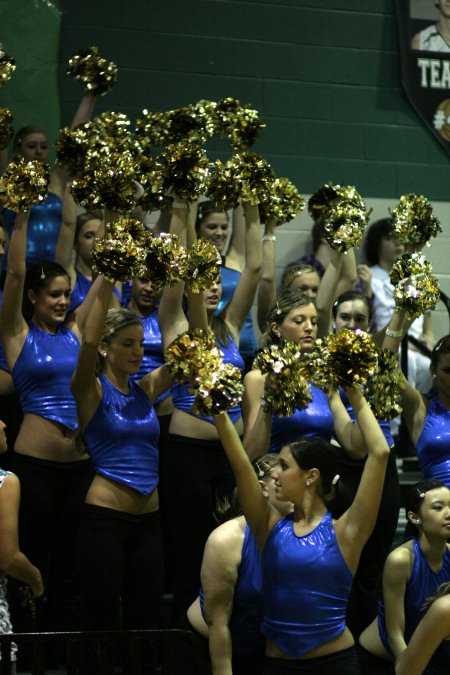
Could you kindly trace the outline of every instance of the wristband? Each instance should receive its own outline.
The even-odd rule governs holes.
[[[396,338],[398,337],[402,337],[405,335],[404,334],[403,330],[392,330],[388,328],[385,329],[385,334],[390,337]]]
[[[262,237],[262,241],[266,241],[275,242],[276,240],[276,236],[274,235],[265,235]]]

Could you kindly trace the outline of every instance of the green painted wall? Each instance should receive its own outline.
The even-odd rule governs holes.
[[[98,110],[112,109],[126,113],[134,120],[144,108],[164,110],[204,98],[236,97],[258,109],[267,126],[254,149],[268,158],[279,175],[288,175],[305,194],[327,181],[355,184],[364,196],[394,198],[405,192],[420,192],[435,200],[447,200],[450,179],[447,155],[424,126],[406,100],[400,82],[394,0],[137,0],[128,3],[121,0],[61,0],[62,22],[60,85],[63,121],[68,122],[80,95],[79,86],[64,75],[67,58],[79,49],[96,44],[106,56],[115,60],[120,68],[117,87],[99,102]],[[228,154],[228,146],[216,143],[210,150],[212,158]]]

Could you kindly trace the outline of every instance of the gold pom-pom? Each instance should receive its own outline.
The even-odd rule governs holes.
[[[176,382],[183,383],[187,381],[191,382],[199,374],[216,370],[222,362],[222,353],[216,344],[213,332],[200,329],[193,329],[178,336],[168,347],[165,353],[165,363],[168,371]]]
[[[117,78],[117,67],[115,63],[107,60],[101,56],[98,47],[94,46],[80,52],[69,59],[69,67],[67,74],[82,82],[85,86],[87,91],[91,93],[95,96],[100,96],[105,94],[115,85]]]
[[[220,274],[221,258],[219,253],[211,241],[204,239],[200,239],[189,249],[186,264],[185,279],[187,284],[193,293],[200,293],[201,291],[210,289],[215,284],[220,283]]]
[[[258,137],[261,129],[265,128],[265,124],[261,123],[258,111],[254,109],[249,105],[245,105],[239,107],[236,113],[234,121],[231,126],[230,135],[231,144],[234,151],[241,152],[248,150],[254,144]]]
[[[105,230],[104,238],[95,240],[92,256],[93,262],[93,270],[109,278],[124,281],[137,275],[145,260],[146,254],[145,244],[146,238],[145,229],[140,221],[130,218],[123,218],[107,224]]]
[[[197,143],[190,141],[184,141],[176,144],[170,144],[163,153],[158,156],[157,161],[161,168],[160,179],[162,192],[167,195],[176,196],[185,201],[193,201],[205,192],[207,183],[209,179],[209,163],[205,152]]]
[[[0,86],[4,85],[8,82],[12,75],[16,67],[15,63],[15,59],[9,56],[4,50],[2,45],[0,43]]]
[[[368,211],[362,198],[353,186],[325,185],[315,192],[311,197],[308,203],[308,209],[314,220],[322,218],[324,222],[324,235],[330,246],[337,251],[344,252],[351,248],[358,246],[362,240],[365,227],[369,219],[370,210]]]
[[[65,167],[71,176],[78,176],[83,172],[86,160],[86,154],[89,147],[89,137],[83,125],[75,129],[71,129],[66,127],[60,130],[60,135],[56,142],[57,156],[57,163]]]
[[[108,156],[91,163],[88,171],[72,182],[71,191],[77,203],[87,208],[98,208],[103,206],[113,211],[124,213],[128,212],[134,208],[137,202],[135,176],[135,161],[130,152],[111,152]]]
[[[304,374],[317,386],[327,391],[335,390],[340,386],[344,387],[364,385],[373,374],[377,366],[377,349],[370,336],[362,330],[353,331],[348,329],[342,329],[338,335],[331,335],[317,341],[314,349],[308,354],[302,356]]]
[[[275,175],[271,167],[265,159],[255,153],[245,152],[231,157],[224,165],[219,159],[212,165],[210,181],[206,194],[211,199],[224,211],[237,206],[239,202],[247,202],[254,205],[270,201],[271,187],[275,179]]]
[[[437,278],[433,276],[431,263],[422,254],[414,253],[400,256],[391,269],[389,279],[395,287],[393,295],[396,306],[405,310],[410,317],[416,317],[428,310],[434,309],[440,299],[440,293]]]
[[[273,344],[260,351],[254,361],[253,366],[268,374],[265,383],[264,395],[262,405],[264,409],[280,417],[292,415],[296,409],[304,409],[312,399],[309,385],[303,373],[301,361],[301,353],[297,344],[293,342],[283,342],[279,345]]]
[[[167,285],[172,286],[183,278],[186,274],[187,254],[180,242],[178,235],[167,233],[161,233],[160,237],[154,239],[150,232],[146,232],[146,257],[141,270],[139,270],[138,276],[147,278],[151,280],[153,289],[158,290]]]
[[[13,117],[12,113],[9,109],[5,107],[0,107],[0,149],[7,148],[8,144],[14,133],[12,125]]]
[[[20,211],[26,211],[34,205],[43,202],[48,194],[48,187],[50,176],[49,166],[37,160],[26,163],[23,159],[19,161],[10,163],[0,179],[0,197],[3,206],[17,212]]]
[[[288,222],[294,218],[304,209],[305,203],[294,184],[285,177],[275,178],[272,184],[268,202],[260,203],[259,208],[260,218],[262,223],[266,223],[274,219],[277,225],[281,225]]]
[[[207,416],[213,416],[237,406],[241,402],[244,390],[241,371],[236,367],[229,363],[221,363],[215,369],[209,369],[196,376],[192,388],[194,395],[194,402],[192,406],[192,411],[196,414]]]
[[[259,113],[248,104],[242,105],[239,100],[229,97],[215,102],[211,102],[201,101],[196,104],[196,108],[201,110],[207,121],[207,129],[211,130],[211,135],[215,135],[221,137],[229,137],[233,149],[238,152],[242,152],[251,147],[258,138],[260,130],[266,126],[260,120]]]
[[[136,134],[143,146],[148,149],[152,146],[162,147],[171,144],[175,144],[182,141],[192,141],[202,145],[211,135],[211,128],[207,124],[207,119],[202,109],[191,104],[165,112],[151,112],[144,108],[142,113],[143,117],[136,120]]]
[[[377,349],[378,361],[376,369],[372,377],[369,378],[365,387],[364,392],[365,396],[373,411],[378,420],[390,420],[399,415],[402,410],[401,404],[402,392],[404,388],[404,377],[399,364],[397,355],[387,349]]]
[[[393,210],[391,214],[393,219],[394,231],[398,239],[405,244],[409,243],[422,246],[432,237],[436,237],[438,233],[442,231],[439,221],[433,214],[432,204],[423,196],[410,193],[401,196],[398,204]]]

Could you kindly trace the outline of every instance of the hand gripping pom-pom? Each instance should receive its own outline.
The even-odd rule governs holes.
[[[34,205],[43,202],[48,193],[48,186],[50,177],[49,166],[36,160],[27,163],[23,160],[10,163],[0,179],[0,195],[3,206],[17,212],[20,211],[26,211]]]
[[[67,74],[82,82],[85,86],[87,91],[91,93],[95,96],[100,96],[105,94],[115,85],[117,78],[117,68],[116,64],[101,57],[98,47],[94,46],[89,49],[80,52],[72,57],[69,61],[69,67]]]

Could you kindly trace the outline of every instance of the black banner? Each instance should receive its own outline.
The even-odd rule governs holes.
[[[435,137],[446,150],[450,153],[450,0],[397,0],[397,11],[399,28],[402,82],[409,100]]]

